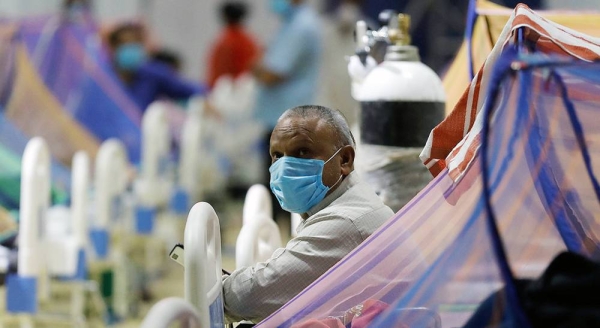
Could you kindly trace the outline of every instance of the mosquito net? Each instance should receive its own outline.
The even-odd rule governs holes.
[[[60,15],[47,17],[31,18],[20,21],[18,25],[18,39],[24,46],[31,62],[44,84],[56,98],[69,115],[97,139],[117,138],[124,142],[131,160],[136,163],[139,161],[141,131],[140,133],[141,111],[127,95],[111,67],[97,29],[90,16],[85,16],[83,21],[71,21]]]
[[[0,107],[0,205],[8,209],[19,209],[20,191],[21,160],[28,138],[5,118]],[[71,183],[71,174],[68,169],[55,160],[53,160],[51,169],[52,181],[52,199],[54,203],[61,203],[66,201]]]
[[[600,188],[595,175],[600,169],[600,124],[597,119],[600,97],[600,63],[588,63],[572,57],[559,57],[552,55],[557,43],[549,44],[531,29],[522,28],[526,39],[520,51],[503,41],[485,71],[486,87],[479,90],[481,105],[473,115],[472,128],[460,142],[463,150],[470,150],[455,167],[460,169],[459,174],[452,173],[452,165],[441,169],[433,181],[365,242],[292,300],[261,323],[260,327],[457,327],[465,324],[476,308],[491,294],[501,289],[501,302],[494,305],[494,312],[483,325],[494,324],[509,317],[520,326],[526,326],[528,320],[516,296],[514,278],[538,277],[558,253],[568,250],[599,260]],[[517,8],[507,26],[506,41],[513,30],[525,25],[518,17],[525,15],[535,22],[537,18],[527,7]],[[579,41],[589,42],[587,54],[592,60],[597,40],[583,36]]]
[[[37,72],[16,33],[15,25],[0,25],[0,62],[3,66],[0,66],[0,107],[2,115],[28,137],[39,136],[43,137],[47,140],[53,157],[65,165],[70,165],[72,157],[77,150],[84,150],[94,157],[98,147],[98,140],[90,134],[75,121],[64,111],[62,106],[44,84]]]

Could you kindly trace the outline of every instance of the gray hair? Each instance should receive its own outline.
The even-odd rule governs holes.
[[[342,147],[348,145],[350,145],[355,148],[356,147],[356,143],[346,119],[342,113],[339,110],[317,105],[303,105],[286,110],[279,119],[280,120],[289,117],[294,117],[311,118],[316,117],[328,124],[332,128],[336,135],[337,147]]]

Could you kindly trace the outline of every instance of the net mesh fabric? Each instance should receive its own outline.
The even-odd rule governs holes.
[[[494,69],[485,109],[477,119],[485,121],[489,118],[491,123],[478,138],[486,139],[459,180],[453,180],[445,169],[416,197],[365,242],[295,298],[258,326],[265,327],[302,327],[334,317],[343,322],[357,313],[362,314],[365,302],[382,301],[383,309],[368,325],[374,327],[455,327],[463,325],[480,303],[492,293],[511,284],[512,275],[521,278],[537,278],[558,253],[567,249],[599,260],[600,190],[595,174],[600,170],[600,124],[597,119],[600,96],[600,65],[539,54],[523,55],[509,47],[503,52]],[[502,295],[508,307],[498,306],[490,324],[519,314],[518,302],[510,293]],[[495,218],[501,241],[491,234],[487,200]],[[507,261],[498,256],[498,246],[503,246]],[[488,198],[484,197],[483,176],[487,179]],[[486,171],[481,171],[484,158],[487,165]],[[507,276],[503,266],[509,270]]]
[[[570,128],[569,114],[564,105],[570,101],[581,124],[587,151],[591,156],[592,173],[599,169],[598,158],[594,162],[594,154],[599,154],[600,131],[593,117],[597,112],[599,81],[593,81],[593,74],[600,74],[600,66],[548,66],[532,67],[504,77],[495,103],[493,127],[490,131],[488,155],[491,202],[513,271],[518,277],[534,277],[540,274],[553,257],[566,248],[598,258],[598,237],[593,231],[599,231],[598,198],[574,129]],[[370,298],[380,300],[391,306],[372,326],[376,327],[402,323],[403,317],[412,316],[407,324],[414,323],[414,314],[424,307],[432,311],[421,313],[419,319],[434,323],[437,315],[444,326],[452,327],[464,323],[474,308],[491,293],[504,285],[486,223],[485,200],[482,196],[481,159],[479,155],[462,179],[455,182],[444,172],[373,236],[301,294],[264,322],[264,326],[289,326],[309,319],[344,316],[346,311]],[[567,88],[568,98],[563,98],[561,83]]]
[[[17,22],[5,23],[18,32],[13,38],[12,44],[17,50],[17,67],[28,65],[35,73],[36,84],[42,84],[38,89],[46,89],[52,96],[53,100],[63,113],[55,113],[54,116],[65,117],[63,125],[62,132],[69,143],[77,143],[77,149],[86,149],[94,157],[98,142],[111,138],[118,138],[126,145],[130,159],[136,163],[140,160],[140,133],[141,111],[128,96],[117,78],[114,74],[96,27],[89,16],[84,21],[72,22],[59,15],[24,19]],[[13,93],[17,94],[20,89],[17,79]],[[50,131],[52,126],[41,127],[41,131]],[[46,91],[34,90],[38,95]],[[28,83],[34,77],[27,76]],[[26,89],[28,93],[32,95],[32,90]],[[55,144],[52,140],[48,140],[51,145]],[[35,122],[43,121],[41,118]]]

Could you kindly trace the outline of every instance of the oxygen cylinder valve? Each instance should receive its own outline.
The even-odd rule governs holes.
[[[411,39],[409,31],[410,27],[410,16],[406,14],[398,14],[397,19],[391,20],[389,25],[388,36],[391,44],[395,45],[400,46],[410,45]]]
[[[370,49],[368,44],[367,27],[366,23],[361,20],[356,23],[356,31],[355,31],[357,47],[355,53],[358,57],[363,66],[366,66],[367,62],[367,58],[369,54]]]

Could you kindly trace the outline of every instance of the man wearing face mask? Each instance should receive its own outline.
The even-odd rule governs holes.
[[[298,235],[287,243],[286,248],[278,249],[267,262],[236,270],[229,276],[224,277],[223,288],[226,316],[229,321],[249,320],[257,322],[265,318],[300,292],[361,243],[394,214],[380,199],[370,187],[361,181],[354,171],[355,142],[346,120],[339,111],[320,106],[300,106],[287,111],[280,117],[271,137],[270,144],[271,165],[270,170],[270,187],[284,210],[301,214],[303,220],[297,229]]]
[[[166,65],[157,61],[148,60],[148,56],[145,49],[145,35],[141,26],[134,24],[126,24],[118,27],[110,34],[108,40],[114,67],[127,92],[143,112],[155,100],[162,98],[177,100],[187,99],[198,94],[204,94],[206,90],[205,86],[186,81],[178,76],[176,72]]]
[[[282,22],[280,29],[268,46],[264,55],[258,64],[253,67],[253,73],[259,83],[259,88],[255,108],[255,117],[265,127],[264,151],[266,155],[269,144],[270,134],[279,117],[286,109],[308,103],[313,103],[317,90],[317,84],[322,51],[320,21],[317,13],[303,0],[268,0],[271,11],[278,15]],[[265,184],[269,183],[266,175],[267,171],[265,166]],[[269,163],[265,159],[265,164]]]

